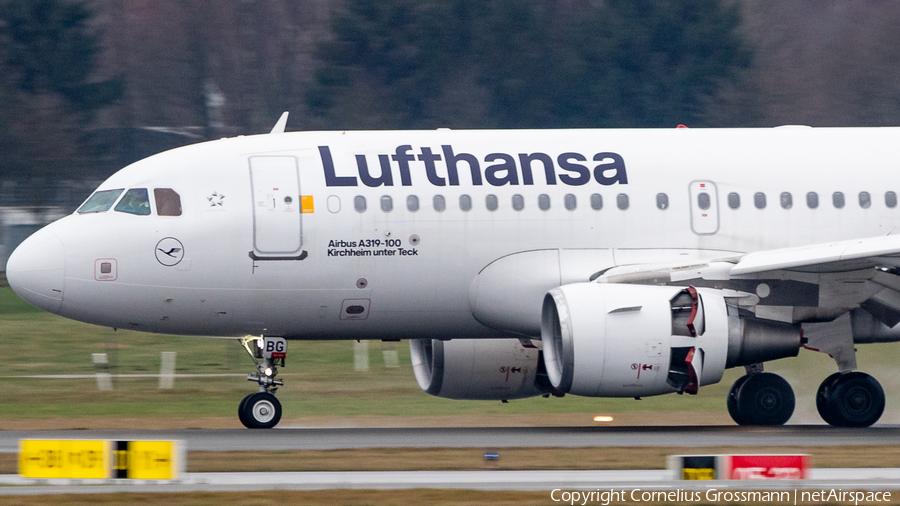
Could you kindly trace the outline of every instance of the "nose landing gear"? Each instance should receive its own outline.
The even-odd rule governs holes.
[[[284,367],[286,355],[286,339],[279,337],[265,337],[259,338],[254,336],[242,338],[240,342],[250,356],[257,368],[257,372],[249,374],[247,379],[258,383],[260,391],[247,395],[241,402],[238,409],[238,416],[243,425],[248,428],[272,428],[280,421],[282,414],[282,406],[274,394],[279,386],[283,386],[283,380],[274,379],[278,372],[277,365]]]

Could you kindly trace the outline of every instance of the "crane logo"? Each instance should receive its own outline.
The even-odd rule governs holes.
[[[157,243],[155,252],[157,260],[164,266],[173,266],[178,264],[183,259],[184,253],[184,248],[181,242],[177,239],[170,237],[168,237],[161,240]]]

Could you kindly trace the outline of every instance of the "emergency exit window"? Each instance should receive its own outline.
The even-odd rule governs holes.
[[[697,204],[700,210],[708,210],[711,206],[711,198],[709,194],[705,192],[700,192],[697,196]]]

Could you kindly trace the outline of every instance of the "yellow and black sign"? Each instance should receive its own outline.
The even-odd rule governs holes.
[[[180,467],[183,463],[181,458],[179,441],[94,441],[72,440],[20,440],[20,476],[28,478],[100,479],[115,478],[150,480],[178,480]]]
[[[669,457],[669,467],[676,472],[676,479],[687,480],[714,480],[719,478],[719,469],[717,456],[713,455],[687,456],[679,455]]]
[[[177,444],[172,441],[117,441],[116,445],[115,458],[115,477],[120,478],[153,480],[170,480],[178,478],[178,463]]]
[[[29,478],[105,479],[110,476],[109,442],[105,441],[63,440],[21,440],[19,446],[19,462],[20,476]]]
[[[682,468],[682,480],[712,480],[716,479],[716,472],[715,468]]]

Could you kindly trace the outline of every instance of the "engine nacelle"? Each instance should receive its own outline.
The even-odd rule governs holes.
[[[526,348],[516,339],[458,339],[450,341],[419,339],[410,341],[411,358],[416,378],[421,388],[429,394],[443,398],[473,400],[505,400],[532,397],[546,393],[547,389],[535,386],[540,364],[540,351],[536,348]]]
[[[719,382],[726,368],[797,355],[801,344],[799,326],[739,317],[737,310],[727,305],[723,291],[703,288],[593,283],[576,283],[555,288],[545,296],[542,313],[542,336],[544,361],[550,384],[557,390],[584,396],[630,397],[656,395],[674,392],[696,393],[700,386]]]

